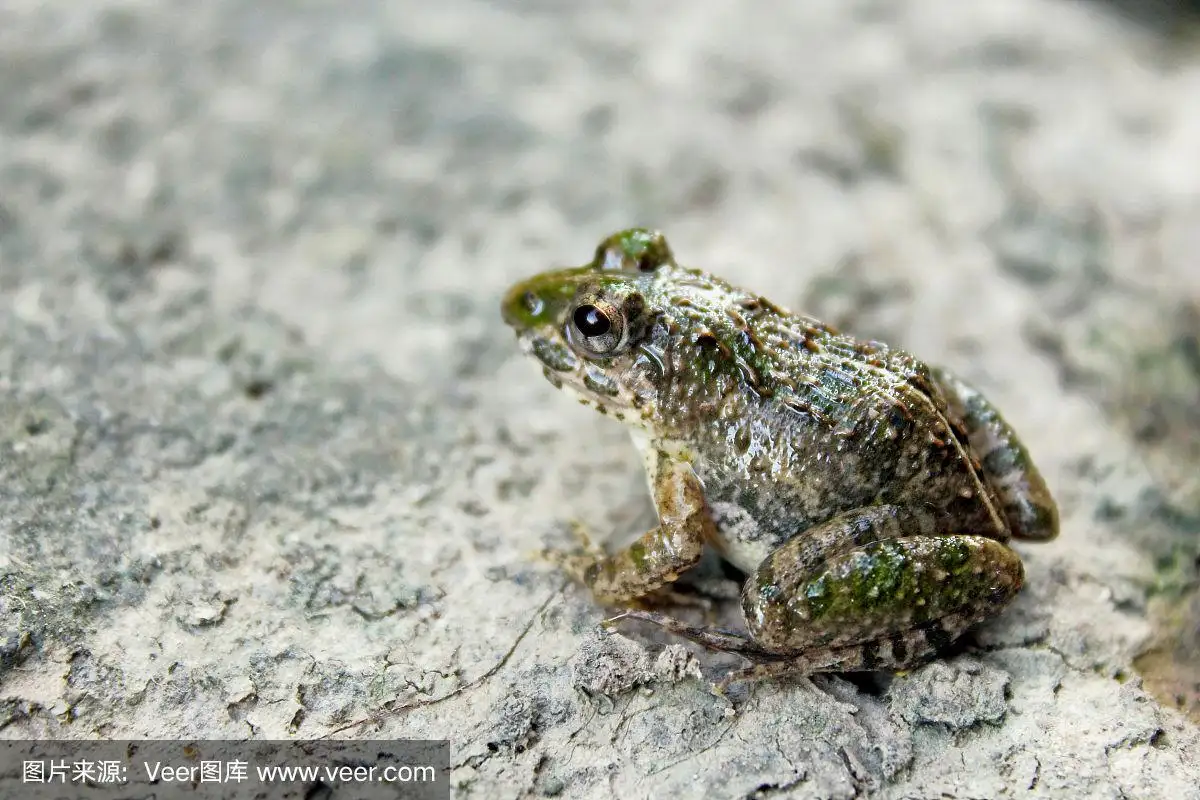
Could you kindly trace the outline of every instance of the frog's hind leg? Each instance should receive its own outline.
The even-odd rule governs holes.
[[[655,612],[631,610],[613,619],[641,619],[709,648],[739,655],[755,663],[746,669],[732,673],[722,684],[777,675],[907,668],[944,648],[971,626],[995,614],[1015,596],[1023,583],[1023,568],[1017,555],[1004,544],[988,537],[953,533],[947,519],[910,507],[879,504],[847,512],[786,541],[763,561],[748,582],[741,601],[748,634],[695,626]]]
[[[978,455],[983,473],[988,483],[997,493],[1002,505],[1001,510],[1015,538],[1041,541],[1054,539],[1058,532],[1058,514],[1056,506],[1043,479],[1020,440],[995,407],[979,392],[945,369],[933,368],[932,378],[945,395],[952,416],[960,420],[966,428],[971,449]]]
[[[789,540],[763,560],[748,583],[743,596],[743,612],[752,642],[790,665],[769,666],[768,673],[901,669],[950,643],[972,625],[996,614],[1018,593],[1024,578],[1020,559],[1008,546],[989,537],[954,533],[947,518],[931,518],[903,507],[875,506],[848,512]],[[879,514],[887,509],[891,524],[884,524]],[[815,554],[811,542],[826,542]]]

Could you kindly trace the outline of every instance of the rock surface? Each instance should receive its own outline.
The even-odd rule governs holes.
[[[1200,797],[1200,686],[1196,588],[1200,519],[1200,38],[1184,7],[1159,4],[1167,25],[1124,15],[1125,4],[1056,0],[824,0],[747,10],[744,3],[241,2],[6,0],[0,9],[0,729],[2,737],[449,737],[457,797]],[[637,458],[619,427],[555,393],[519,355],[496,310],[504,286],[549,264],[583,261],[603,234],[632,223],[664,228],[679,258],[859,333],[900,344],[979,383],[1021,432],[1060,500],[1064,532],[1054,544],[1024,547],[1029,586],[1012,608],[942,660],[902,677],[769,682],[718,699],[695,676],[695,664],[633,627],[612,647],[594,638],[604,612],[530,554],[571,543],[571,519],[618,538],[646,523],[649,511]],[[726,662],[700,655],[707,680]]]

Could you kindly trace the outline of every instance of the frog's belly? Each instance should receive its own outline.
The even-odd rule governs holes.
[[[778,534],[765,528],[743,507],[737,503],[721,501],[710,501],[709,506],[722,539],[722,556],[745,573],[752,573],[764,559],[782,543]]]

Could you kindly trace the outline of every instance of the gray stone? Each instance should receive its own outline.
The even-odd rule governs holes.
[[[571,661],[574,685],[589,695],[603,695],[608,696],[620,694],[649,679],[651,675],[649,658],[644,646],[617,633],[604,633],[586,638],[581,642],[579,651]]]
[[[0,736],[133,738],[442,737],[451,740],[456,797],[1200,797],[1194,670],[1200,522],[1199,360],[1200,60],[1193,17],[1156,27],[1122,16],[1114,3],[1017,0],[778,3],[749,14],[741,3],[371,3],[8,0],[0,30]],[[594,627],[608,614],[534,554],[572,545],[572,519],[611,545],[651,523],[640,463],[621,427],[557,394],[520,355],[497,313],[502,290],[537,269],[586,259],[602,235],[631,223],[663,227],[677,256],[796,308],[950,366],[986,391],[1022,435],[1062,504],[1063,535],[1049,545],[1019,545],[1028,580],[1015,604],[941,659],[904,677],[770,681],[714,697],[706,683],[735,661],[661,646],[677,643],[640,625],[597,639]],[[721,625],[737,623],[736,588],[717,569],[695,581]]]
[[[941,724],[953,729],[965,728],[980,722],[999,723],[1007,711],[1006,693],[1010,679],[1009,673],[985,665],[971,659],[963,659],[931,663],[910,674],[897,677],[889,690],[889,704],[892,711],[907,722]]]

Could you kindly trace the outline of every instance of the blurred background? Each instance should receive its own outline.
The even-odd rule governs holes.
[[[1186,747],[1200,718],[1200,24],[1196,3],[1065,0],[829,0],[758,7],[736,2],[243,2],[0,0],[0,590],[4,735],[313,736],[411,699],[449,698],[437,709],[387,718],[388,735],[445,735],[480,759],[457,768],[464,785],[583,796],[644,778],[661,791],[743,780],[741,791],[779,782],[720,761],[656,772],[637,760],[664,732],[626,741],[643,721],[598,736],[586,758],[614,759],[611,769],[563,758],[597,724],[575,706],[565,665],[602,612],[528,555],[543,546],[570,546],[569,519],[618,538],[652,519],[639,463],[620,427],[558,395],[519,354],[497,311],[504,288],[538,270],[586,261],[603,235],[634,224],[664,229],[679,259],[858,334],[902,346],[977,383],[1015,424],[1059,499],[1065,526],[1058,542],[1024,549],[1030,587],[1012,614],[979,640],[1026,712],[1045,732],[1007,726],[962,745],[949,729],[914,736],[909,724],[844,734],[865,744],[857,774],[836,756],[763,745],[762,768],[820,776],[810,785],[952,791],[954,779],[1008,785],[1037,752],[1044,790],[1079,797],[1109,785],[1187,785]],[[1051,729],[1064,704],[1132,716],[1115,698],[1153,697],[1134,762],[1104,762],[1116,724],[1084,716],[1071,734]],[[1034,691],[1052,652],[1080,692]],[[846,683],[841,702],[861,703],[860,722],[901,695],[863,696]],[[717,744],[698,734],[656,761],[687,758]],[[750,716],[741,746],[778,726]],[[706,709],[702,686],[674,705]],[[514,691],[483,681],[494,665]]]

